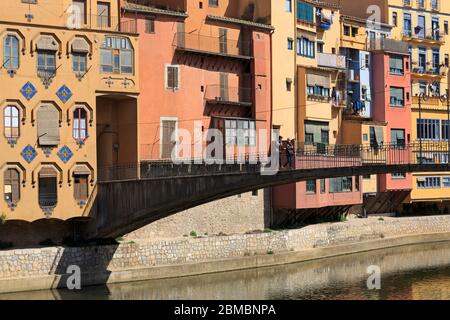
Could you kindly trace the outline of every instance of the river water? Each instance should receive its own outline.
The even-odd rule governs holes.
[[[368,300],[391,299],[413,300],[420,299],[439,299],[450,300],[450,242],[441,242],[432,244],[408,246],[337,257],[281,266],[172,279],[145,281],[84,288],[80,291],[58,290],[50,290],[0,295],[0,299],[135,299],[139,300],[156,299],[220,299],[229,300],[252,299],[257,300],[276,299],[331,299],[335,300],[360,299]],[[368,290],[367,283],[369,266],[379,266],[381,273],[381,290]]]

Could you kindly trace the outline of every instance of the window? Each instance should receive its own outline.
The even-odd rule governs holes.
[[[393,74],[399,75],[403,75],[404,71],[403,58],[402,56],[397,56],[391,55],[390,58],[390,73]]]
[[[306,193],[309,194],[315,194],[316,192],[316,180],[312,180],[314,179],[310,180],[307,180],[306,183]]]
[[[52,105],[44,105],[38,108],[37,115],[37,126],[38,140],[39,146],[49,147],[53,147],[58,145],[60,140],[59,127],[59,111]]]
[[[320,97],[329,98],[330,96],[330,90],[331,89],[320,86],[315,85],[317,86],[308,86],[307,88],[308,96]]]
[[[421,178],[417,178],[417,188],[422,189],[436,189],[441,188],[441,178],[439,177],[419,177]]]
[[[357,176],[355,178],[355,191],[358,192],[360,191],[360,178],[361,177]]]
[[[448,21],[444,21],[444,31],[445,35],[448,35],[449,33]]]
[[[42,78],[46,79],[54,77],[54,76],[56,72],[56,53],[55,51],[45,50],[38,50],[38,76]]]
[[[432,51],[432,73],[434,74],[438,74],[439,76],[440,68],[440,63],[441,65],[440,58],[440,50],[435,48],[433,48]]]
[[[356,27],[352,27],[351,29],[352,37],[356,37],[358,34],[358,28]]]
[[[255,146],[256,144],[256,125],[255,121],[251,120],[229,119],[225,119],[225,138],[226,144],[230,145],[234,145]]]
[[[9,139],[13,139],[18,138],[20,133],[19,130],[19,109],[15,106],[6,106],[4,109],[4,134],[5,138]]]
[[[7,169],[4,173],[4,197],[5,201],[9,204],[16,204],[19,202],[20,198],[20,176],[19,172],[15,169],[10,168],[12,169]]]
[[[370,61],[370,56],[369,54],[365,54],[364,57],[364,59],[363,64],[366,69],[370,68],[369,67]]]
[[[442,186],[445,188],[450,188],[450,177],[443,177],[442,180]]]
[[[324,43],[322,42],[317,42],[317,52],[322,53],[324,52]]]
[[[6,35],[5,39],[4,40],[4,50],[3,63],[3,67],[10,70],[13,69],[18,69],[19,67],[19,41],[17,37],[12,35]]]
[[[108,73],[114,73],[133,74],[133,61],[134,51],[128,38],[116,37],[106,37],[101,47],[101,72]]]
[[[412,36],[412,27],[411,14],[407,13],[404,13],[403,16],[403,34],[410,37]]]
[[[210,7],[218,7],[219,5],[219,0],[209,0],[208,3]]]
[[[400,173],[396,172],[398,173],[392,173],[391,176],[392,179],[396,179],[399,180],[404,179],[406,178],[406,174],[404,173]]]
[[[178,90],[180,87],[179,83],[181,82],[179,81],[180,75],[180,70],[179,66],[173,65],[167,65],[166,68],[166,89],[174,90]]]
[[[350,32],[351,30],[350,26],[348,26],[344,25],[344,35],[346,36],[350,36]]]
[[[288,50],[293,50],[294,44],[293,40],[292,38],[288,38],[287,41],[287,46]]]
[[[107,28],[111,27],[110,14],[110,4],[105,2],[98,2],[97,5],[97,27],[102,28]]]
[[[402,107],[405,105],[404,96],[404,88],[390,87],[390,104],[391,106]]]
[[[89,176],[87,175],[74,175],[74,199],[78,201],[85,201],[87,200],[89,195],[88,190],[88,180]]]
[[[286,12],[287,12],[291,13],[292,11],[292,0],[285,0],[286,8]]]
[[[57,202],[57,173],[54,168],[50,167],[43,167],[39,173],[38,186],[39,200],[39,204],[41,208],[51,208],[56,206]]]
[[[375,127],[371,126],[370,129],[370,145],[372,149],[378,149],[382,147],[384,143],[384,132],[382,127]]]
[[[74,110],[73,117],[73,138],[78,142],[84,142],[87,138],[87,113],[85,109],[79,107]]]
[[[423,140],[440,140],[440,120],[428,119],[417,119],[417,138]]]
[[[320,179],[320,190],[321,194],[325,194],[326,192],[326,180],[324,179]]]
[[[87,58],[87,54],[85,53],[75,52],[72,54],[73,58],[73,71],[78,75],[84,75],[86,72]]]
[[[310,58],[314,58],[315,56],[315,42],[308,39],[309,38],[304,37],[300,37],[298,38],[297,39],[297,53],[298,55]]]
[[[145,33],[155,33],[155,19],[153,18],[146,18],[145,23]]]
[[[449,67],[449,54],[445,54],[444,57],[444,63],[446,67]]]
[[[303,21],[311,23],[314,23],[314,8],[312,5],[302,2],[299,0],[297,0],[297,19]]]
[[[352,185],[353,185],[352,181],[352,177],[342,177],[340,178],[333,178],[329,179],[329,183],[330,193],[337,193],[352,192]]]
[[[86,18],[86,1],[84,0],[73,0],[73,5],[75,9],[74,11],[73,9],[73,14],[77,14],[77,22],[81,23],[82,24],[86,24],[87,19]]]
[[[442,140],[448,140],[450,133],[450,124],[448,120],[442,120]]]
[[[398,148],[404,148],[405,146],[405,130],[403,129],[391,129],[391,144]]]
[[[397,12],[393,12],[392,17],[392,23],[394,26],[398,26],[398,16]]]

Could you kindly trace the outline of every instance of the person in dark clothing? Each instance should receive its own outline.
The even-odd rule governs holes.
[[[283,137],[279,136],[279,139],[277,144],[279,159],[279,165],[281,168],[282,164],[282,153],[284,148],[283,145]]]
[[[287,139],[286,151],[287,161],[286,165],[285,166],[289,165],[289,169],[293,169],[294,151],[294,147],[293,140]]]

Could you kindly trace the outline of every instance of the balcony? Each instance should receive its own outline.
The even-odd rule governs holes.
[[[90,15],[78,16],[73,13],[66,16],[66,26],[70,29],[81,29],[94,30],[109,31],[129,33],[137,33],[137,19],[129,19],[122,21],[120,17],[111,16],[105,15]]]
[[[413,77],[420,78],[431,78],[438,79],[443,78],[447,76],[447,72],[448,66],[447,68],[444,64],[437,66],[439,67],[429,66],[427,63],[427,66],[418,66],[417,62],[412,62],[412,68],[411,72]]]
[[[438,31],[440,30],[432,29],[427,29],[425,30],[421,29],[423,30],[418,30],[417,32],[413,30],[403,30],[402,34],[403,40],[409,41],[411,42],[420,43],[437,44],[441,45],[445,43],[445,33]]]
[[[379,39],[374,39],[368,42],[368,50],[371,51],[380,51],[396,53],[403,54],[409,54],[408,45],[408,44],[401,41],[398,41],[393,39],[389,39],[377,38]]]
[[[206,36],[198,34],[188,33],[176,33],[173,41],[173,45],[177,51],[188,52],[198,54],[220,56],[232,58],[249,60],[252,59],[251,41],[236,40],[232,40],[220,37]]]
[[[317,58],[318,66],[323,67],[337,69],[346,69],[346,60],[345,56],[341,55],[330,54],[324,53],[318,53]]]
[[[231,87],[219,85],[207,85],[205,95],[205,101],[211,104],[232,105],[236,106],[251,107],[253,102],[253,93],[251,88],[241,87]]]
[[[436,96],[432,96],[427,98],[424,100],[422,99],[421,103],[421,107],[422,111],[426,110],[433,111],[443,111],[447,112],[447,105],[446,101],[441,101],[441,98]],[[419,97],[417,96],[413,96],[412,99],[413,106],[413,110],[418,111],[419,109]]]

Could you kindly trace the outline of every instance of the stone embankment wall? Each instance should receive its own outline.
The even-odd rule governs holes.
[[[55,286],[64,285],[53,278],[50,282],[36,282],[35,286],[30,286],[34,279],[42,279],[66,274],[69,265],[78,265],[84,275],[88,275],[89,284],[116,281],[144,280],[146,278],[135,273],[131,276],[123,275],[123,272],[153,269],[158,270],[150,276],[154,278],[169,277],[170,273],[165,272],[167,268],[193,266],[188,273],[191,274],[207,272],[198,263],[207,263],[216,261],[233,261],[233,269],[255,267],[245,262],[253,257],[273,257],[275,262],[278,253],[313,252],[326,248],[342,245],[355,244],[404,236],[450,233],[450,216],[434,216],[417,218],[395,218],[356,220],[341,223],[313,225],[301,229],[249,234],[240,234],[225,236],[211,236],[199,238],[185,237],[167,240],[159,240],[125,243],[115,246],[103,246],[75,248],[51,247],[47,248],[12,250],[0,252],[0,292],[36,289],[45,289],[47,285]],[[222,262],[215,267],[217,272],[221,270]],[[20,287],[18,279],[26,280]],[[122,274],[114,278],[113,274]],[[335,250],[335,256],[340,250]]]

